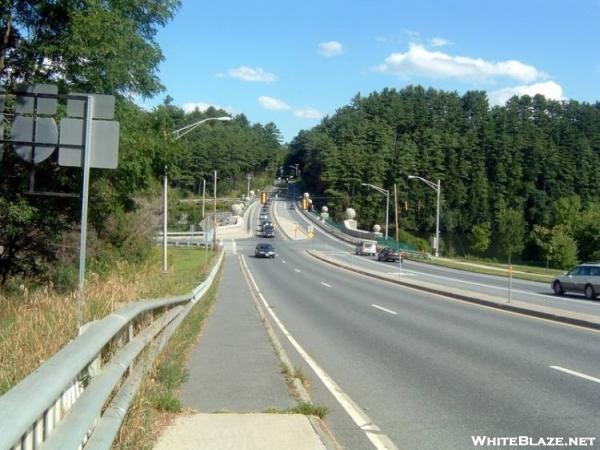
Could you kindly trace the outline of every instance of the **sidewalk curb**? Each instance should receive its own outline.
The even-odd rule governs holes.
[[[287,354],[275,332],[267,316],[263,305],[258,301],[256,293],[250,281],[248,269],[244,265],[240,256],[239,261],[242,272],[246,282],[250,290],[251,296],[262,322],[264,325],[275,351],[279,358],[281,363],[286,369],[289,374],[294,374],[294,368]],[[341,446],[337,442],[333,434],[325,422],[316,416],[307,416],[308,420],[327,450],[340,450]],[[309,403],[313,403],[308,393],[300,379],[291,375],[292,381],[292,388],[297,399],[303,402]]]
[[[396,284],[406,287],[466,302],[501,310],[517,313],[560,323],[564,323],[596,330],[600,330],[600,323],[567,316],[563,316],[549,312],[525,308],[505,303],[499,303],[471,296],[455,293],[420,285],[408,283],[403,281],[394,279],[368,271],[348,266],[324,257],[311,250],[305,251],[309,256],[331,265],[366,276]]]

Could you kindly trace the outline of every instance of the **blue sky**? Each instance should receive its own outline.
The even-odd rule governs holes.
[[[388,87],[399,88],[415,84],[462,93],[472,89],[487,91],[492,104],[500,104],[514,93],[543,93],[548,97],[593,102],[600,101],[600,0],[504,0],[500,1],[472,0],[439,1],[427,0],[394,1],[388,0],[260,0],[203,2],[195,0],[184,0],[175,19],[159,32],[157,39],[166,58],[160,67],[160,77],[166,87],[166,92],[144,103],[150,107],[160,103],[168,93],[174,98],[174,103],[185,108],[221,106],[235,113],[245,113],[251,122],[275,122],[288,142],[301,130],[316,125],[323,116],[333,114],[359,92],[364,95]]]

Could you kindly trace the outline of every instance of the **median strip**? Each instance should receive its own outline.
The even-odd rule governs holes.
[[[513,300],[510,304],[505,299],[484,294],[476,294],[472,292],[428,283],[414,279],[402,279],[364,268],[359,268],[334,259],[314,250],[306,250],[308,255],[325,263],[356,273],[402,286],[406,288],[422,291],[445,298],[457,300],[528,316],[549,321],[577,326],[590,329],[600,330],[600,316],[573,312],[551,307],[540,306]]]

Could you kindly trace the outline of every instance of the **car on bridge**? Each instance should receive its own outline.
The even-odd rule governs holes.
[[[355,251],[355,255],[377,256],[377,245],[376,241],[369,240],[365,240],[357,244]]]
[[[380,261],[392,262],[396,262],[400,261],[400,251],[396,249],[390,248],[392,247],[384,247],[377,255],[377,260]]]
[[[255,252],[255,257],[260,258],[258,257],[267,258],[275,258],[276,254],[275,253],[274,248],[271,244],[265,243],[261,243],[256,245]]]
[[[268,225],[264,225],[262,229],[262,236],[266,238],[273,238],[275,237],[275,233],[274,228],[271,223]]]
[[[593,262],[591,263],[584,263],[577,266],[565,274],[554,279],[551,285],[555,295],[564,295],[565,292],[570,292],[583,293],[587,299],[596,299],[600,293],[600,262]]]

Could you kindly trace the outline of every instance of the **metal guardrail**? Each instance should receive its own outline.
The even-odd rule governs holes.
[[[224,255],[222,251],[209,276],[188,295],[141,301],[126,306],[101,320],[90,322],[82,333],[23,380],[0,398],[0,450],[75,449],[109,450],[144,375],[176,329],[197,301],[211,286],[220,268]]]
[[[301,213],[310,220],[325,231],[348,243],[355,245],[365,240],[348,235],[337,228],[329,224],[318,219],[314,214],[303,209],[298,205],[296,205]],[[431,256],[429,253],[404,249],[400,250],[410,259],[421,260],[430,260]]]

